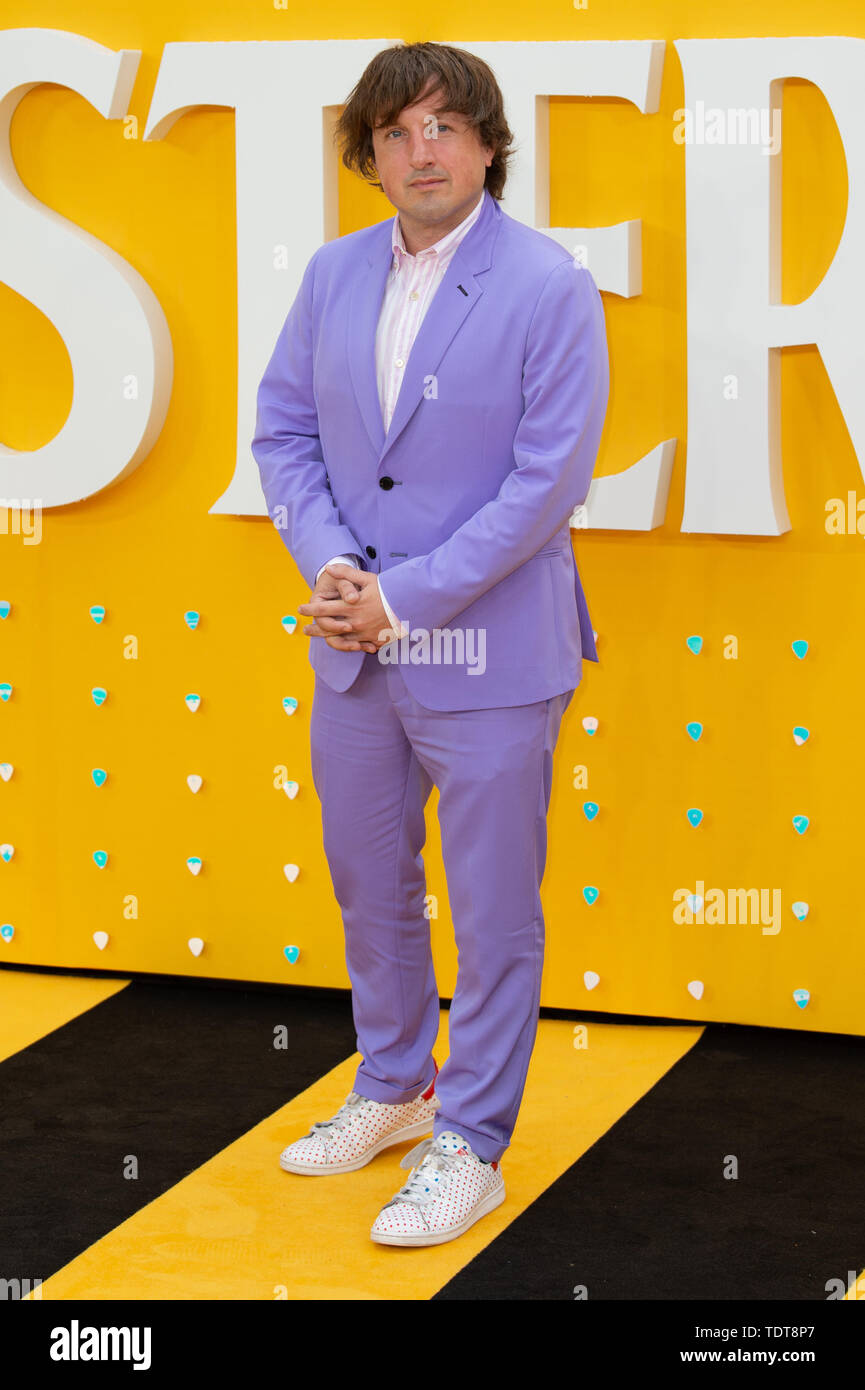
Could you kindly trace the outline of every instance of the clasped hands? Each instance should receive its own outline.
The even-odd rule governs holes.
[[[298,613],[314,618],[310,625],[302,628],[306,636],[324,638],[328,644],[338,650],[375,652],[398,635],[390,625],[380,597],[376,575],[341,562],[327,565],[320,574],[308,602],[299,606]]]

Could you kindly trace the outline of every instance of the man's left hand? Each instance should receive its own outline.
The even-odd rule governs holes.
[[[302,629],[306,636],[324,637],[332,647],[342,650],[360,650],[374,652],[398,635],[391,627],[380,597],[376,574],[343,563],[327,564],[325,572],[339,579],[348,579],[361,590],[352,604],[340,599],[311,598],[309,602],[298,607],[298,613],[313,617],[313,624]],[[333,635],[322,630],[314,621],[319,616],[350,621],[351,627],[342,635]]]

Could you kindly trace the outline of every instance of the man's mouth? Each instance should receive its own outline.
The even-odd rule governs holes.
[[[434,178],[436,179],[429,179],[417,180],[413,182],[412,187],[429,187],[443,183],[443,179]]]

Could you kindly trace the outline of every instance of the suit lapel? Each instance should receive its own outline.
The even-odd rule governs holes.
[[[474,278],[491,265],[493,244],[503,213],[486,189],[481,215],[461,241],[430,303],[411,350],[389,430],[385,435],[376,377],[375,338],[384,292],[393,257],[390,239],[392,219],[382,224],[384,235],[372,248],[355,283],[350,300],[348,328],[348,355],[352,384],[364,424],[380,463],[409,421],[424,395],[429,377],[435,375],[445,351],[483,290]]]

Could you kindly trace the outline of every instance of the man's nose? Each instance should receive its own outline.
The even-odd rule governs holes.
[[[418,167],[425,167],[436,161],[436,142],[432,139],[425,137],[422,129],[410,133],[409,138],[409,162]]]

